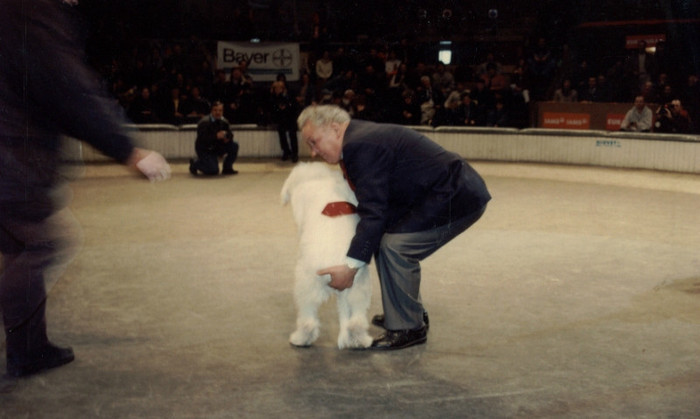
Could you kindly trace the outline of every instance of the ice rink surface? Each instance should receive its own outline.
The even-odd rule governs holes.
[[[485,178],[493,198],[482,220],[423,263],[422,294],[432,322],[427,344],[395,352],[340,351],[336,348],[337,318],[333,301],[322,307],[322,335],[311,349],[293,348],[286,342],[296,320],[292,292],[297,235],[289,207],[280,206],[279,191],[292,166],[275,161],[249,160],[236,164],[237,177],[192,178],[184,162],[173,163],[174,179],[157,185],[142,181],[117,165],[89,165],[72,184],[74,195],[71,208],[83,229],[83,245],[78,257],[49,292],[49,334],[56,343],[74,346],[76,361],[67,366],[20,381],[14,393],[0,395],[0,418],[302,418],[697,417],[700,413],[700,175],[549,165],[479,162],[472,164]],[[375,272],[375,291],[370,315],[382,312]]]

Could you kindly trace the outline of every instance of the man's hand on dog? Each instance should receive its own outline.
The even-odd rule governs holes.
[[[316,273],[319,275],[331,275],[331,280],[328,284],[330,287],[340,291],[352,287],[357,269],[355,268],[351,268],[346,265],[339,265],[320,270]]]

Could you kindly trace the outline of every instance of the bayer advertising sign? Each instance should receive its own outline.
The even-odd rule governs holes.
[[[279,73],[283,73],[289,81],[295,81],[299,79],[300,57],[299,45],[295,43],[260,43],[230,42],[218,41],[217,56],[218,69],[230,69],[238,67],[240,62],[244,60],[248,62],[248,71],[255,82],[274,81]]]

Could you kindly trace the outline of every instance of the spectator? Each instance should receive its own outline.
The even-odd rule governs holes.
[[[333,62],[330,55],[329,51],[325,50],[321,58],[316,61],[315,66],[315,71],[317,83],[317,88],[322,89],[328,81],[333,75]]]
[[[441,94],[446,97],[455,87],[455,82],[453,74],[449,71],[444,63],[441,61],[437,63],[436,69],[432,76],[432,81],[433,85],[436,89],[440,90]]]
[[[497,67],[495,63],[488,63],[487,67],[487,71],[481,77],[484,81],[485,87],[495,93],[497,92],[501,92],[507,88],[507,81],[505,77],[501,74],[497,72]]]
[[[663,102],[660,102],[660,95],[652,81],[646,81],[641,89],[641,93],[644,97],[646,103],[653,103],[657,104]]]
[[[463,93],[471,93],[466,87],[465,83],[461,81],[457,81],[455,89],[450,92],[444,103],[444,108],[447,113],[454,111],[462,103],[462,99],[461,97]]]
[[[673,99],[677,97],[678,95],[673,91],[672,86],[668,84],[663,84],[661,88],[659,94],[659,103],[669,103],[673,101]]]
[[[474,126],[481,125],[481,112],[478,104],[473,101],[471,95],[467,92],[461,93],[461,103],[452,114],[453,116],[454,125],[461,126]]]
[[[691,133],[693,130],[692,121],[691,121],[687,111],[683,109],[682,102],[678,99],[674,99],[671,103],[663,104],[657,111],[657,119],[655,123],[655,132],[679,134],[684,134]]]
[[[127,114],[132,121],[137,124],[142,124],[155,123],[159,122],[151,95],[150,89],[147,87],[143,87],[140,91],[140,93],[132,102],[128,110]]]
[[[626,114],[621,124],[620,129],[621,131],[642,132],[650,132],[652,127],[652,122],[653,116],[652,112],[646,104],[643,95],[637,95],[635,98],[634,105]]]
[[[197,135],[195,143],[195,150],[197,155],[197,159],[190,159],[189,172],[196,176],[200,171],[205,175],[211,176],[219,174],[218,158],[225,155],[223,163],[222,175],[234,175],[239,172],[233,169],[233,165],[237,157],[239,146],[233,139],[233,133],[230,128],[229,122],[224,118],[224,107],[222,102],[214,102],[211,107],[211,113],[200,120],[197,127]]]
[[[159,113],[159,118],[162,122],[177,125],[184,123],[185,119],[184,114],[186,107],[180,89],[176,87],[170,89],[170,96],[161,105]]]
[[[493,92],[486,88],[485,83],[483,79],[477,77],[474,85],[470,92],[471,99],[476,103],[476,105],[484,109],[492,108],[495,99]]]
[[[403,102],[401,106],[401,112],[397,122],[402,125],[419,125],[421,122],[421,108],[420,104],[416,103],[415,93],[411,90],[406,90],[402,95]]]
[[[229,101],[226,105],[224,117],[232,123],[249,123],[255,121],[255,108],[253,94],[253,84],[252,79],[245,77],[241,68],[234,68],[231,73],[227,95]]]
[[[556,67],[555,61],[551,50],[545,38],[539,37],[537,44],[533,49],[529,57],[528,67],[530,71],[530,78],[532,85],[533,100],[541,100],[545,98],[547,90],[553,78]]]
[[[213,101],[219,101],[225,104],[225,105],[231,102],[230,91],[230,86],[227,80],[227,76],[225,71],[221,69],[217,69],[215,73],[214,80],[212,84],[211,94],[210,99]]]
[[[290,98],[284,81],[278,80],[271,85],[271,120],[276,125],[282,154],[281,160],[286,161],[290,159],[295,163],[298,161],[298,144],[296,120],[298,109],[296,105],[296,101]]]
[[[598,102],[602,101],[602,97],[600,89],[598,87],[598,82],[596,76],[592,76],[588,78],[588,82],[586,88],[581,91],[579,97],[581,102]]]
[[[196,123],[204,117],[209,111],[211,107],[210,103],[204,98],[201,95],[199,87],[195,86],[190,90],[190,95],[185,102],[183,110],[185,114],[185,122],[190,123]]]
[[[303,108],[310,105],[316,101],[315,89],[311,81],[310,75],[307,71],[303,71],[300,77],[301,79],[300,83],[299,88],[296,95],[296,99],[299,107]]]
[[[553,101],[556,102],[578,102],[578,93],[572,86],[571,79],[566,79],[562,81],[562,86],[554,92]]]
[[[385,62],[385,73],[388,81],[389,80],[396,76],[402,63],[397,57],[396,51],[390,50],[386,61]]]
[[[656,67],[654,57],[653,55],[646,51],[647,45],[646,41],[640,40],[638,43],[638,48],[632,55],[628,57],[628,62],[627,64],[630,68],[632,73],[638,81],[639,85],[641,86],[648,81],[654,80],[654,75]]]
[[[476,76],[482,77],[486,74],[490,65],[495,66],[495,70],[497,74],[502,74],[502,70],[503,68],[502,64],[495,59],[495,54],[492,52],[488,52],[485,61],[478,65],[476,69]]]
[[[420,125],[432,125],[437,113],[444,103],[444,99],[440,90],[433,88],[430,77],[428,75],[421,77],[421,85],[417,92],[417,97],[419,105],[421,109],[421,116]]]
[[[505,106],[504,101],[498,98],[495,103],[495,107],[488,111],[486,125],[490,127],[505,127],[509,126],[510,122],[509,117],[508,110]]]
[[[355,95],[352,106],[353,119],[372,121],[376,121],[377,118],[372,108],[368,104],[364,95]]]
[[[681,94],[681,100],[688,112],[690,118],[694,123],[695,132],[700,132],[700,83],[698,83],[698,76],[694,74],[690,74],[687,78],[687,84]]]
[[[604,74],[599,74],[597,77],[597,82],[596,84],[598,92],[597,95],[598,97],[597,102],[610,102],[611,94],[612,94],[610,85],[609,84],[607,78]]]

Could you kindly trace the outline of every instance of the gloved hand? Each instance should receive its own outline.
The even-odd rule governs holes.
[[[151,181],[153,182],[166,180],[171,177],[171,169],[169,165],[162,155],[157,152],[137,148],[132,155],[132,157],[135,161],[135,163],[128,164],[133,166],[137,169]]]

